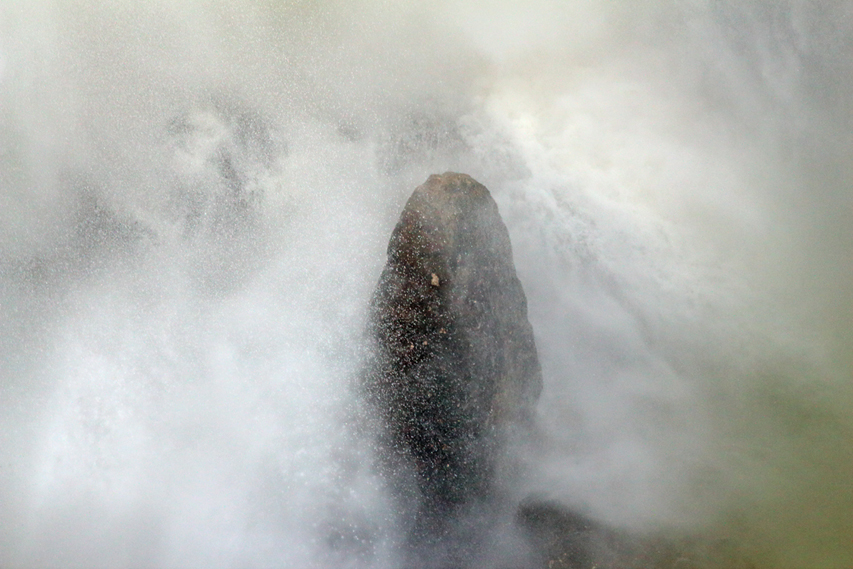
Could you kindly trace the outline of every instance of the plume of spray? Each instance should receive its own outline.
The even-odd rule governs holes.
[[[394,512],[374,468],[370,438],[351,421],[359,406],[351,387],[363,361],[361,345],[369,297],[381,270],[387,238],[410,191],[434,172],[466,171],[489,188],[507,225],[544,369],[536,446],[518,451],[529,467],[520,492],[541,495],[633,532],[736,538],[760,567],[835,567],[853,564],[853,416],[852,184],[853,180],[853,12],[845,2],[653,2],[639,6],[593,2],[303,2],[0,2],[0,565],[15,567],[396,566]]]

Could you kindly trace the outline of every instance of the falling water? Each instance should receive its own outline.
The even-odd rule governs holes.
[[[536,443],[517,451],[527,466],[518,492],[554,500],[622,531],[735,542],[758,567],[853,567],[853,124],[853,9],[848,2],[714,1],[623,3],[547,0],[528,2],[235,1],[64,2],[0,0],[0,567],[395,567],[395,514],[374,463],[355,394],[367,306],[382,267],[387,239],[407,197],[431,172],[466,171],[491,189],[510,232],[543,368]]]

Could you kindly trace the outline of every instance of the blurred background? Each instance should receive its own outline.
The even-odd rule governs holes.
[[[468,172],[491,190],[509,229],[544,371],[536,444],[516,451],[529,465],[518,492],[551,499],[627,532],[734,540],[758,567],[853,567],[853,7],[848,1],[707,1],[623,3],[586,0],[487,1],[84,1],[0,0],[0,565],[7,567],[395,567],[394,511],[372,466],[370,436],[353,421],[367,305],[382,267],[388,237],[409,194],[432,173]]]

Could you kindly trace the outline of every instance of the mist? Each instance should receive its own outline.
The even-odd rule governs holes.
[[[516,492],[559,502],[613,527],[636,533],[735,541],[758,567],[837,568],[853,566],[853,341],[853,9],[848,2],[646,2],[639,6],[591,1],[409,2],[61,2],[0,0],[0,565],[7,567],[396,567],[396,515],[375,464],[357,393],[368,304],[382,268],[388,238],[408,195],[432,173],[466,172],[489,188],[509,230],[545,381],[534,443],[513,451],[526,466]]]

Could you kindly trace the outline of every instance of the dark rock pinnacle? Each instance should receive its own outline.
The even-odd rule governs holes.
[[[447,173],[432,176],[411,195],[390,239],[387,262],[372,299],[370,327],[373,351],[365,382],[366,394],[382,424],[381,456],[384,469],[403,510],[408,510],[410,541],[414,544],[442,544],[457,529],[461,518],[495,499],[497,472],[509,434],[529,427],[542,381],[532,330],[528,321],[526,299],[514,267],[508,232],[487,189],[466,174]]]

